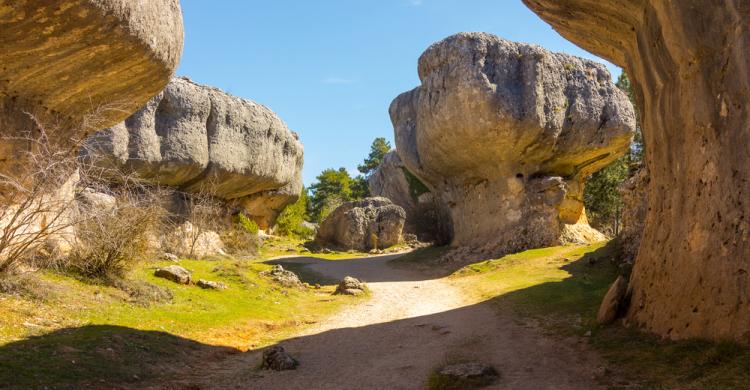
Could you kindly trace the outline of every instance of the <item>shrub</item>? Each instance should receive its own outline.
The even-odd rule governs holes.
[[[166,215],[158,198],[158,191],[142,193],[136,193],[129,189],[122,189],[117,197],[117,204],[113,210],[103,210],[90,214],[76,226],[77,242],[63,265],[67,269],[87,277],[111,280],[122,278],[137,262],[147,255],[149,247],[149,234],[156,230]]]
[[[307,218],[306,206],[308,201],[306,188],[305,190],[304,187],[297,201],[286,206],[277,219],[276,226],[276,233],[280,235],[289,236],[309,237],[312,234],[312,230],[304,227],[303,224]]]
[[[260,229],[257,223],[253,220],[248,217],[241,212],[234,216],[234,221],[236,226],[240,229],[246,232],[257,235]]]

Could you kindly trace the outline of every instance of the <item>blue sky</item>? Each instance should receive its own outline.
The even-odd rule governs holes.
[[[393,131],[387,110],[393,97],[418,85],[417,58],[432,43],[460,31],[479,31],[492,33],[507,39],[538,44],[550,49],[602,61],[568,42],[522,5],[520,0],[279,0],[262,1],[241,0],[182,0],[185,25],[185,48],[178,74],[187,76],[197,82],[218,87],[232,94],[253,100],[271,108],[300,136],[305,148],[304,182],[308,186],[322,169],[344,167],[355,174],[357,165],[367,155],[372,139],[381,136],[393,141]],[[608,64],[611,72],[618,74],[620,70]]]

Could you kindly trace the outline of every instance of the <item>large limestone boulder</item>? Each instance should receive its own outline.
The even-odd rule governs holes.
[[[449,228],[445,222],[448,218],[443,215],[444,210],[439,201],[416,177],[410,174],[398,155],[394,150],[385,155],[382,162],[375,172],[368,179],[368,186],[372,196],[388,198],[395,204],[403,208],[406,213],[406,220],[403,233],[415,234],[420,240],[435,242],[439,244],[446,244],[450,238]]]
[[[405,221],[406,214],[403,208],[394,204],[387,198],[372,197],[359,201],[345,203],[337,208],[324,220],[319,229],[315,241],[322,245],[331,245],[338,248],[365,251],[373,249],[381,249],[390,247],[400,242]]]
[[[454,235],[452,245],[456,247],[476,247],[482,253],[489,255],[560,243],[564,225],[586,223],[582,199],[585,178],[627,152],[635,127],[634,111],[627,97],[612,82],[609,73],[603,65],[568,55],[550,52],[537,46],[511,42],[485,33],[459,33],[433,45],[418,59],[421,86],[396,98],[389,109],[395,131],[397,151],[406,167],[432,189],[449,210]]]
[[[55,1],[35,0],[0,0],[0,127],[0,137],[19,136],[38,127],[28,114],[34,115],[45,127],[54,142],[68,145],[72,137],[81,139],[96,126],[105,127],[122,120],[166,86],[180,60],[183,43],[183,25],[179,0],[151,0],[147,1],[115,0],[102,1],[62,0]],[[10,170],[19,160],[21,151],[28,147],[24,142],[0,142],[0,170]]]
[[[584,48],[625,68],[633,84],[641,114],[645,148],[645,158],[650,180],[647,186],[648,209],[642,239],[629,286],[632,293],[628,314],[629,321],[659,334],[673,338],[699,337],[750,341],[750,181],[750,97],[747,92],[750,76],[748,70],[748,40],[750,36],[750,8],[740,2],[693,1],[543,0],[523,0],[528,6],[564,36]]]
[[[155,183],[176,187],[185,192],[208,192],[219,198],[234,202],[246,208],[263,229],[271,225],[282,208],[297,199],[302,188],[301,173],[303,162],[303,148],[298,138],[275,113],[260,104],[227,94],[217,89],[195,83],[186,78],[175,78],[141,109],[123,122],[96,134],[88,140],[85,152],[96,156],[104,164],[111,163],[136,173],[139,177]]]

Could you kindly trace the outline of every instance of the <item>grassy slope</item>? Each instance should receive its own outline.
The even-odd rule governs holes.
[[[83,282],[74,278],[48,272],[35,275],[26,293],[16,295],[0,294],[0,388],[15,386],[20,388],[50,386],[54,388],[78,387],[84,381],[127,381],[165,374],[166,361],[171,369],[220,354],[235,353],[264,346],[280,339],[356,300],[348,297],[330,296],[334,286],[324,286],[319,290],[282,288],[257,274],[269,265],[230,259],[210,261],[182,260],[179,265],[192,271],[195,280],[202,278],[226,283],[230,288],[222,291],[203,290],[195,286],[182,286],[153,276],[154,267],[172,264],[168,262],[144,264],[133,272],[131,279],[141,283],[146,282],[171,292],[173,299],[169,302],[142,305],[120,289]]]
[[[602,379],[611,389],[635,385],[640,388],[685,389],[750,388],[750,349],[731,343],[714,343],[698,340],[677,342],[667,341],[618,325],[601,327],[596,324],[595,317],[601,299],[617,275],[618,269],[608,260],[616,254],[616,245],[597,244],[589,247],[568,246],[532,250],[468,266],[451,275],[452,281],[479,300],[488,300],[500,310],[512,310],[525,319],[540,323],[550,334],[564,336],[574,335],[587,336],[588,343],[603,355],[617,375],[604,375]],[[618,383],[618,377],[629,379]]]

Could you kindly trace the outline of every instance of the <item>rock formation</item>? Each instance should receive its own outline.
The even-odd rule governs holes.
[[[0,120],[0,137],[17,137],[37,127],[28,114],[34,115],[47,129],[54,141],[68,145],[71,138],[81,138],[96,125],[104,127],[117,123],[136,110],[166,85],[179,62],[183,41],[183,26],[179,0],[158,0],[142,1],[120,0],[96,1],[68,0],[50,1],[36,0],[18,1],[0,0]],[[25,142],[4,140],[0,145],[0,170],[11,170],[22,152],[28,146]]]
[[[614,86],[604,65],[579,58],[547,51],[537,46],[512,42],[484,33],[459,33],[431,46],[418,60],[421,86],[396,98],[390,108],[398,153],[406,167],[426,184],[449,209],[454,237],[452,246],[476,248],[479,253],[490,255],[561,243],[561,237],[580,231],[595,236],[585,219],[582,197],[585,178],[627,152],[635,127],[634,111],[626,95]],[[570,231],[567,225],[577,225]]]
[[[338,248],[365,251],[373,249],[381,249],[390,247],[400,242],[406,216],[405,211],[401,207],[394,204],[388,199],[375,197],[353,202],[345,203],[334,210],[322,223],[316,237],[316,242],[322,245],[331,245]]]
[[[699,1],[523,0],[528,6],[564,36],[580,46],[625,68],[633,84],[642,119],[646,163],[650,178],[648,185],[648,209],[643,236],[629,285],[631,296],[627,319],[649,330],[671,338],[696,337],[750,341],[750,175],[750,104],[747,92],[750,79],[748,68],[748,43],[750,39],[750,9],[741,1]]]
[[[648,184],[648,173],[646,168],[642,167],[630,178],[620,185],[619,191],[623,202],[622,223],[622,228],[619,235],[622,245],[622,260],[630,264],[634,263],[641,242],[648,205],[646,191]]]
[[[100,132],[90,138],[85,153],[92,151],[104,163],[111,162],[137,174],[141,178],[152,182],[175,187],[186,192],[207,192],[219,198],[231,201],[245,208],[262,228],[272,225],[277,215],[284,206],[296,200],[302,189],[301,174],[303,159],[303,148],[296,133],[291,132],[280,118],[265,106],[227,94],[217,89],[197,84],[185,78],[175,78],[143,108],[121,123]]]
[[[420,240],[427,242],[435,242],[439,244],[446,244],[450,239],[449,225],[443,223],[449,218],[441,214],[445,212],[436,198],[416,177],[409,173],[398,155],[394,150],[385,155],[382,162],[375,172],[368,179],[368,186],[372,196],[387,198],[397,205],[403,208],[406,213],[406,220],[403,233],[415,234]]]

